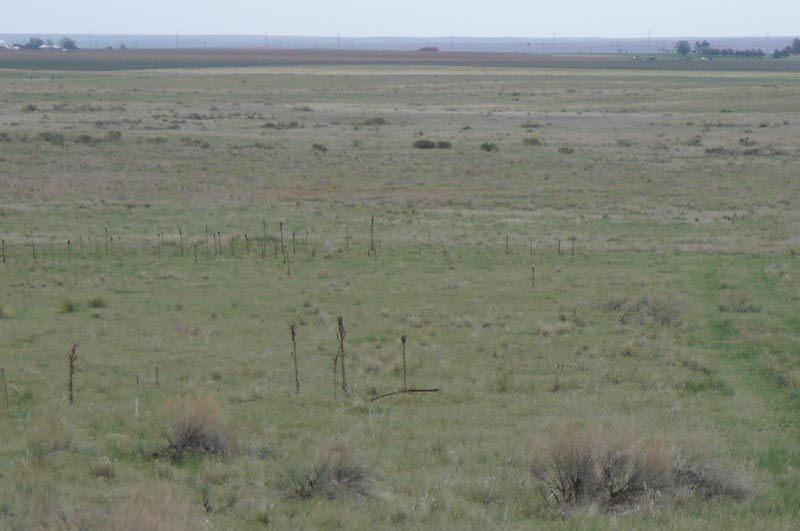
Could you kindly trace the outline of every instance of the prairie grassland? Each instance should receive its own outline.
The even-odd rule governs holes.
[[[5,244],[5,263],[0,266],[0,365],[9,391],[0,400],[0,521],[3,528],[513,528],[797,528],[800,501],[800,370],[798,333],[800,225],[800,74],[753,72],[720,73],[369,66],[106,72],[4,71],[0,74],[0,234]],[[665,481],[633,491],[624,504],[592,491],[560,503],[542,479],[551,447],[581,449],[581,440],[599,441],[591,455],[601,467],[604,449],[646,447],[650,474]],[[402,336],[407,334],[409,386],[440,388],[435,394],[369,398],[402,387]],[[333,375],[338,316],[344,316],[348,396]],[[67,403],[68,350],[77,343],[74,406]],[[296,326],[300,391],[296,394],[289,327]],[[448,149],[414,149],[419,139],[452,143]]]

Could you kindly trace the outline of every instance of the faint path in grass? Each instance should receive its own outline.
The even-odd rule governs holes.
[[[758,277],[758,271],[751,268],[764,265],[758,260],[745,265],[749,286],[758,291],[761,299],[770,301],[770,316],[782,316],[779,323],[774,323],[782,330],[780,334],[766,333],[754,338],[743,338],[736,320],[747,319],[747,315],[721,312],[717,305],[721,280],[716,265],[705,272],[697,285],[699,293],[706,304],[707,322],[711,348],[717,353],[716,359],[719,372],[735,391],[728,414],[718,417],[724,422],[738,422],[740,426],[725,426],[730,433],[728,443],[737,453],[754,462],[757,468],[770,473],[775,481],[765,488],[775,490],[775,496],[770,498],[779,500],[783,505],[763,508],[770,513],[788,513],[797,515],[800,507],[800,476],[795,471],[800,468],[800,395],[788,385],[779,368],[771,364],[767,354],[770,350],[788,348],[795,352],[800,350],[797,337],[798,321],[792,313],[785,294],[780,292],[777,283]]]

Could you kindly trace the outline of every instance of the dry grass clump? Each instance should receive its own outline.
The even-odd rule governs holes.
[[[189,503],[177,495],[171,485],[163,481],[157,481],[136,485],[129,494],[116,509],[109,527],[114,531],[178,531],[186,529],[204,529],[198,511],[193,511]]]
[[[87,302],[89,307],[95,309],[101,309],[107,307],[107,302],[100,296],[93,296]]]
[[[760,313],[763,309],[761,305],[758,305],[751,302],[749,292],[746,290],[739,290],[725,293],[720,301],[719,308],[721,312],[742,313]]]
[[[545,456],[534,461],[532,473],[541,482],[544,498],[565,507],[595,504],[607,510],[615,510],[657,498],[663,501],[679,497],[698,496],[703,498],[726,497],[741,499],[754,492],[751,487],[723,469],[702,463],[697,459],[687,459],[681,454],[669,450],[665,445],[657,443],[644,444],[636,442],[611,442],[586,433],[566,432],[553,443]]]
[[[68,449],[72,441],[72,432],[64,418],[60,417],[52,418],[41,418],[36,421],[34,425],[31,437],[28,443],[28,449],[30,457],[38,464],[43,464],[48,456],[56,452]]]
[[[0,304],[0,319],[9,319],[14,317],[14,311],[10,306],[6,305]]]
[[[684,310],[683,304],[674,295],[660,295],[646,294],[637,299],[629,300],[618,296],[609,301],[608,308],[613,311],[622,310],[620,322],[625,323],[638,315],[640,324],[644,324],[648,320],[664,326],[678,325],[681,321]]]
[[[523,139],[523,145],[528,146],[538,146],[542,145],[542,143],[541,139],[535,136],[531,136],[533,137],[527,137]]]
[[[67,298],[66,298],[61,301],[60,306],[60,312],[66,314],[73,313],[77,312],[80,308],[80,306],[77,302]]]
[[[113,462],[109,457],[103,456],[93,463],[90,468],[90,472],[93,477],[100,478],[109,479],[113,478],[115,474]]]
[[[331,447],[321,450],[315,460],[310,466],[292,468],[282,477],[280,487],[289,498],[304,500],[319,498],[332,500],[346,498],[365,499],[370,495],[373,484],[372,473],[368,467],[353,451],[346,443],[337,443]]]
[[[542,337],[566,335],[574,331],[575,326],[572,321],[559,320],[553,323],[547,322],[538,322],[538,334]]]
[[[175,461],[180,461],[186,453],[205,454],[219,456],[231,454],[232,444],[231,436],[224,427],[219,405],[212,397],[198,397],[185,400],[173,405],[173,409],[170,432],[167,437],[168,445],[163,453],[167,454]]]

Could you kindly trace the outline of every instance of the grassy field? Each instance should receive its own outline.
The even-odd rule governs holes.
[[[488,67],[611,69],[701,71],[705,72],[730,71],[800,72],[800,61],[797,56],[777,59],[767,56],[761,58],[717,57],[710,61],[682,57],[675,54],[607,54],[599,53],[537,54],[482,52],[454,52],[378,51],[274,48],[266,49],[188,49],[138,49],[116,50],[99,49],[79,50],[69,52],[30,50],[0,50],[0,69],[107,71],[144,69],[230,67],[366,65]]]
[[[795,529],[800,519],[800,318],[800,177],[800,74],[791,72],[714,72],[389,65],[308,65],[105,72],[5,70],[0,73],[0,234],[4,248],[0,291],[0,528],[86,529],[551,528]],[[403,387],[403,336],[407,336],[408,385],[440,391],[370,399]],[[337,316],[343,317],[348,393],[343,392],[337,332]],[[552,486],[556,465],[582,484],[564,493]],[[70,406],[68,352],[77,353]],[[451,143],[449,148],[415,149],[418,140]],[[297,393],[290,331],[296,327]]]

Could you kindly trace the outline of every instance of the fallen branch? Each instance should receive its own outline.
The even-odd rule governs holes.
[[[440,388],[424,389],[415,389],[412,388],[408,389],[403,389],[395,391],[374,397],[369,400],[374,401],[383,398],[400,394],[425,393],[431,393],[438,392]]]

